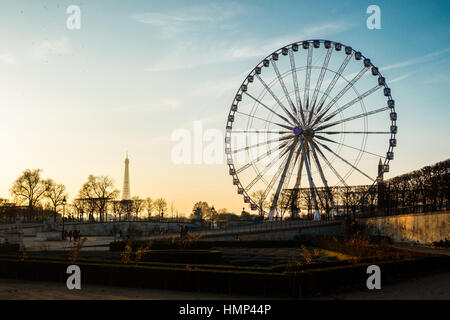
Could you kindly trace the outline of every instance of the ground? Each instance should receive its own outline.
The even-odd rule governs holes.
[[[224,299],[258,299],[258,297],[236,296],[231,296],[220,294],[200,293],[131,288],[90,285],[83,286],[81,290],[68,290],[64,283],[36,282],[0,279],[0,300],[18,299],[43,300],[52,299],[75,300],[79,299],[94,300],[108,300],[121,299],[125,300],[134,299],[157,300],[159,299],[180,300],[191,299],[202,300],[215,299],[219,300]],[[434,300],[450,300],[450,272],[445,272],[403,281],[399,283],[383,285],[381,290],[360,290],[323,297],[319,299],[335,299],[342,300],[353,299],[357,300],[361,299],[370,300],[382,299],[391,300],[407,299]]]
[[[340,299],[345,300],[350,299],[361,300],[359,299],[370,300],[419,300],[450,300],[450,272],[445,272],[407,280],[399,283],[384,286],[379,290],[360,290],[326,297],[326,299]]]

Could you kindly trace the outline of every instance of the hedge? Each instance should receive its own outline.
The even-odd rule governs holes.
[[[141,261],[148,262],[164,262],[183,263],[212,264],[217,264],[221,263],[222,259],[222,252],[215,250],[150,250],[145,252],[142,256]]]
[[[240,295],[238,294],[271,297],[309,297],[322,293],[334,292],[348,286],[354,286],[365,288],[367,278],[366,269],[372,263],[362,263],[353,265],[329,267],[307,270],[300,272],[264,272],[245,270],[208,269],[167,266],[146,265],[142,264],[136,265],[77,262],[82,271],[82,284],[93,284],[136,287],[186,291],[202,291]],[[11,278],[28,280],[51,281],[65,282],[67,278],[66,269],[70,263],[62,261],[28,260],[22,261],[15,259],[0,258],[0,278]],[[381,267],[383,283],[407,276],[414,276],[420,273],[437,271],[437,269],[448,270],[450,266],[450,256],[431,256],[414,259],[376,263]]]
[[[300,241],[288,240],[279,240],[275,241],[271,240],[243,240],[221,241],[205,241],[185,242],[178,240],[173,241],[171,240],[132,240],[128,243],[132,248],[134,252],[141,247],[149,245],[151,249],[161,250],[168,249],[210,249],[216,247],[241,247],[258,248],[299,247],[301,243]],[[110,251],[123,251],[127,245],[127,241],[116,241],[109,244]]]
[[[4,244],[0,244],[0,253],[7,253],[18,252],[20,249],[20,244],[6,243],[2,243]]]

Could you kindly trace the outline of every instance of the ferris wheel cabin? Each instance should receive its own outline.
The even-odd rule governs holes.
[[[397,140],[395,138],[391,138],[393,139],[390,139],[390,146],[392,147],[396,147],[397,145]]]
[[[396,134],[398,130],[398,127],[395,125],[391,125],[390,130],[390,131],[392,134]]]

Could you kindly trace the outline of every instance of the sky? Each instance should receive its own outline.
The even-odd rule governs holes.
[[[394,176],[449,158],[450,44],[450,1],[148,1],[0,1],[0,142],[2,153],[0,160],[0,197],[10,198],[9,190],[14,180],[27,168],[40,168],[44,177],[66,185],[72,200],[89,174],[110,176],[121,191],[125,153],[129,152],[131,193],[140,197],[165,198],[181,213],[190,213],[195,201],[206,201],[214,206],[240,212],[244,204],[231,182],[226,164],[177,164],[172,161],[171,152],[177,142],[170,138],[176,130],[186,129],[193,134],[194,121],[202,121],[203,129],[217,129],[224,133],[227,116],[235,93],[248,71],[269,53],[289,43],[309,39],[328,39],[348,44],[362,52],[378,65],[389,83],[396,101],[399,120],[398,148],[389,175]],[[369,30],[366,25],[368,5],[377,4],[381,10],[381,30]],[[78,5],[81,11],[81,29],[69,30],[65,24],[70,15],[65,10],[71,5]]]

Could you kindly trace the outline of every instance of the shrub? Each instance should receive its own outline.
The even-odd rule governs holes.
[[[7,243],[2,243],[4,244],[0,244],[0,253],[10,253],[19,252],[20,248],[20,246],[19,244]]]

